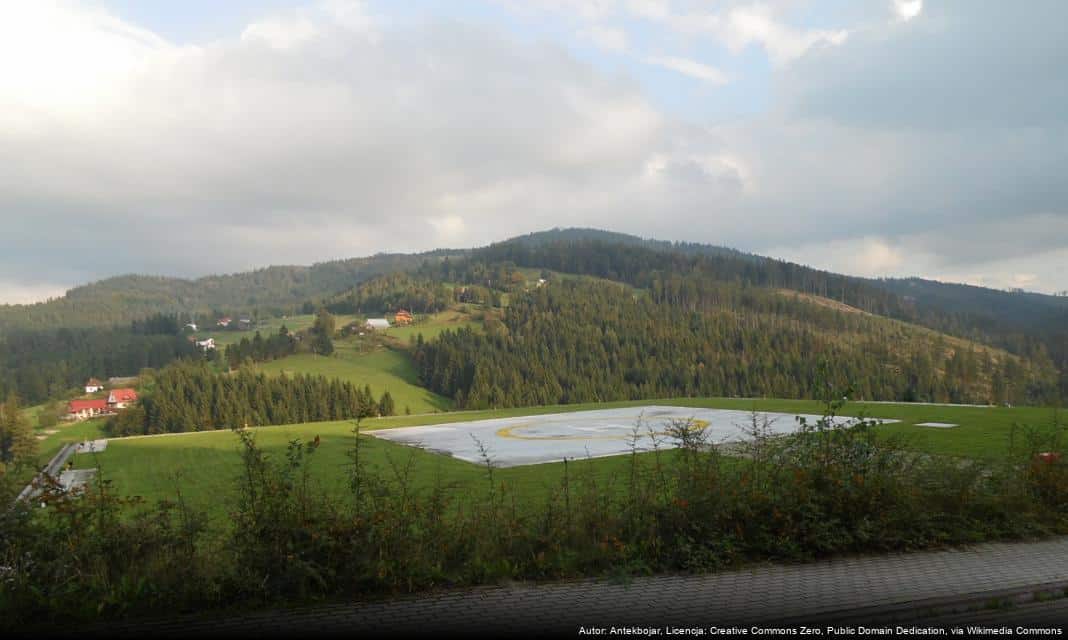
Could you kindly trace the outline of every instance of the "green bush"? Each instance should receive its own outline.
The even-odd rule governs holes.
[[[632,451],[627,473],[605,478],[583,461],[566,461],[562,481],[541,504],[523,503],[486,458],[484,488],[459,494],[441,481],[419,491],[413,482],[414,456],[393,458],[383,468],[369,468],[362,456],[358,423],[351,448],[350,501],[330,501],[309,475],[319,441],[292,441],[284,456],[271,457],[257,446],[253,431],[237,430],[244,461],[229,530],[212,532],[181,500],[151,506],[113,495],[103,478],[79,497],[48,491],[43,509],[20,504],[0,516],[0,626],[18,627],[33,621],[65,622],[195,608],[248,606],[359,594],[384,594],[503,580],[676,571],[703,571],[768,559],[801,560],[842,553],[913,549],[1068,532],[1068,467],[1061,458],[1062,428],[1019,428],[1006,459],[996,464],[918,454],[875,435],[873,420],[835,427],[834,416],[841,403],[828,403],[826,415],[815,423],[800,422],[798,433],[778,437],[754,413],[747,440],[741,445],[712,447],[703,429],[688,421],[635,425],[636,436],[648,429],[656,445],[648,456]]]

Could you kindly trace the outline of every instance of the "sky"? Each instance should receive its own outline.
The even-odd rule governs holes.
[[[1068,38],[1062,36],[1068,8],[1061,0],[1010,3],[981,0],[416,0],[402,3],[371,0],[0,0],[0,302],[25,303],[59,295],[72,286],[127,272],[188,277],[391,252],[474,246],[553,227],[598,227],[647,237],[718,244],[864,277],[910,276],[1051,293],[1068,289]]]

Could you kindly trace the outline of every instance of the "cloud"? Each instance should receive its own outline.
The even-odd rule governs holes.
[[[62,296],[70,287],[59,284],[46,283],[34,284],[29,284],[23,281],[13,280],[0,280],[0,291],[2,295],[1,302],[12,304],[28,304]]]
[[[900,20],[907,21],[919,16],[923,9],[923,0],[893,0],[894,10]]]
[[[819,45],[839,45],[845,42],[848,34],[847,30],[805,30],[793,28],[777,20],[768,6],[764,5],[736,6],[723,17],[709,22],[712,32],[720,36],[731,51],[737,52],[752,44],[758,44],[764,48],[773,62],[781,65],[798,58],[812,47]]]
[[[129,271],[192,275],[278,263],[306,262],[382,251],[430,249],[443,244],[477,244],[586,217],[612,227],[616,217],[652,215],[627,202],[651,154],[669,151],[680,134],[627,78],[602,75],[551,43],[519,44],[488,29],[446,20],[399,28],[374,28],[359,19],[360,33],[322,6],[264,17],[231,39],[182,48],[106,14],[74,8],[37,9],[33,4],[4,29],[25,37],[0,40],[0,58],[39,66],[1,81],[0,100],[0,126],[0,211],[4,211],[5,233],[0,238],[0,278],[30,272],[71,284]],[[77,96],[66,85],[80,76],[94,80],[79,83]],[[659,200],[651,191],[638,200],[650,207]],[[77,61],[76,73],[65,71],[65,61]]]
[[[622,53],[626,51],[628,46],[628,38],[626,32],[622,29],[598,25],[594,25],[579,31],[580,36],[588,40],[601,49],[614,53]]]
[[[318,35],[317,29],[310,19],[301,17],[289,19],[275,17],[266,19],[249,25],[242,33],[241,37],[242,41],[251,42],[260,41],[271,47],[281,49],[289,49],[311,40]]]
[[[1026,12],[993,4],[925,6],[911,21],[887,17],[892,4],[872,2],[844,40],[830,32],[790,26],[778,4],[727,3],[717,14],[683,12],[679,3],[564,3],[590,24],[565,23],[567,35],[629,15],[737,48],[759,47],[781,63],[768,72],[769,106],[760,113],[717,124],[683,121],[657,107],[658,101],[625,68],[606,71],[570,54],[565,43],[516,37],[495,25],[448,19],[392,21],[357,3],[325,2],[266,15],[216,41],[182,46],[100,10],[41,2],[10,4],[0,29],[0,299],[20,300],[111,274],[143,272],[186,276],[377,253],[475,245],[554,226],[595,226],[668,239],[714,242],[864,275],[928,275],[1050,291],[1068,289],[1068,118],[1068,84],[1055,82],[1068,62],[1068,49],[1059,32],[1061,4],[1035,0]],[[716,85],[727,79],[718,68],[666,49],[650,62]],[[744,84],[732,71],[730,86],[686,98],[712,101]],[[640,65],[639,39],[627,35],[626,52]]]
[[[646,63],[667,68],[692,78],[717,85],[727,84],[728,80],[727,76],[719,69],[690,59],[668,56],[651,56],[644,59]]]
[[[732,53],[739,54],[752,45],[761,47],[775,65],[782,66],[800,57],[812,48],[839,45],[847,40],[848,30],[809,29],[791,26],[784,20],[776,6],[763,3],[729,3],[718,12],[692,11],[677,11],[666,3],[636,2],[628,6],[635,16],[666,27],[673,32],[689,37],[707,38],[723,45]]]

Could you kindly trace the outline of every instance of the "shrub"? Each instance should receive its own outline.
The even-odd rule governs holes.
[[[370,468],[361,450],[365,441],[356,422],[350,453],[350,501],[329,501],[310,475],[319,440],[290,442],[284,456],[273,457],[258,447],[253,432],[238,429],[243,465],[229,530],[208,535],[202,516],[188,509],[180,498],[153,507],[114,495],[103,478],[79,497],[48,490],[43,510],[20,503],[0,516],[0,621],[12,627],[43,620],[61,621],[143,614],[183,607],[243,606],[353,594],[382,594],[513,579],[544,579],[580,575],[712,570],[753,560],[810,558],[840,553],[908,549],[1068,532],[1068,468],[1062,458],[1062,428],[1018,428],[1006,459],[995,464],[918,454],[876,433],[874,421],[860,419],[844,426],[834,422],[841,402],[829,402],[824,416],[814,423],[802,421],[794,435],[774,435],[770,425],[754,413],[742,444],[713,446],[703,428],[692,421],[635,425],[634,438],[647,432],[655,446],[644,456],[633,446],[626,473],[606,477],[587,461],[565,461],[562,482],[540,503],[523,502],[484,454],[484,486],[460,493],[440,480],[421,490],[414,485],[415,454],[391,456],[382,468]]]

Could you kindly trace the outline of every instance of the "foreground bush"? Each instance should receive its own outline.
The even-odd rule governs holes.
[[[367,469],[357,425],[351,450],[350,501],[329,500],[309,476],[319,441],[291,443],[284,457],[272,458],[259,449],[251,431],[239,431],[244,465],[230,530],[211,533],[181,499],[152,506],[111,494],[104,479],[79,497],[47,492],[43,509],[20,504],[0,516],[0,626],[17,627],[33,622],[58,622],[329,597],[342,594],[382,594],[508,579],[542,579],[581,575],[713,570],[759,559],[802,560],[836,553],[909,549],[1068,532],[1068,468],[1062,459],[1061,429],[1020,429],[1004,461],[994,464],[917,454],[874,434],[875,422],[861,420],[848,427],[833,426],[840,403],[828,403],[825,417],[788,437],[776,437],[754,415],[747,443],[727,448],[709,446],[704,431],[687,422],[636,425],[636,433],[651,429],[657,446],[649,453],[632,452],[626,477],[602,477],[585,461],[568,461],[559,487],[542,504],[521,503],[487,460],[483,490],[461,494],[440,483],[424,491],[413,487],[413,457],[381,469]]]

